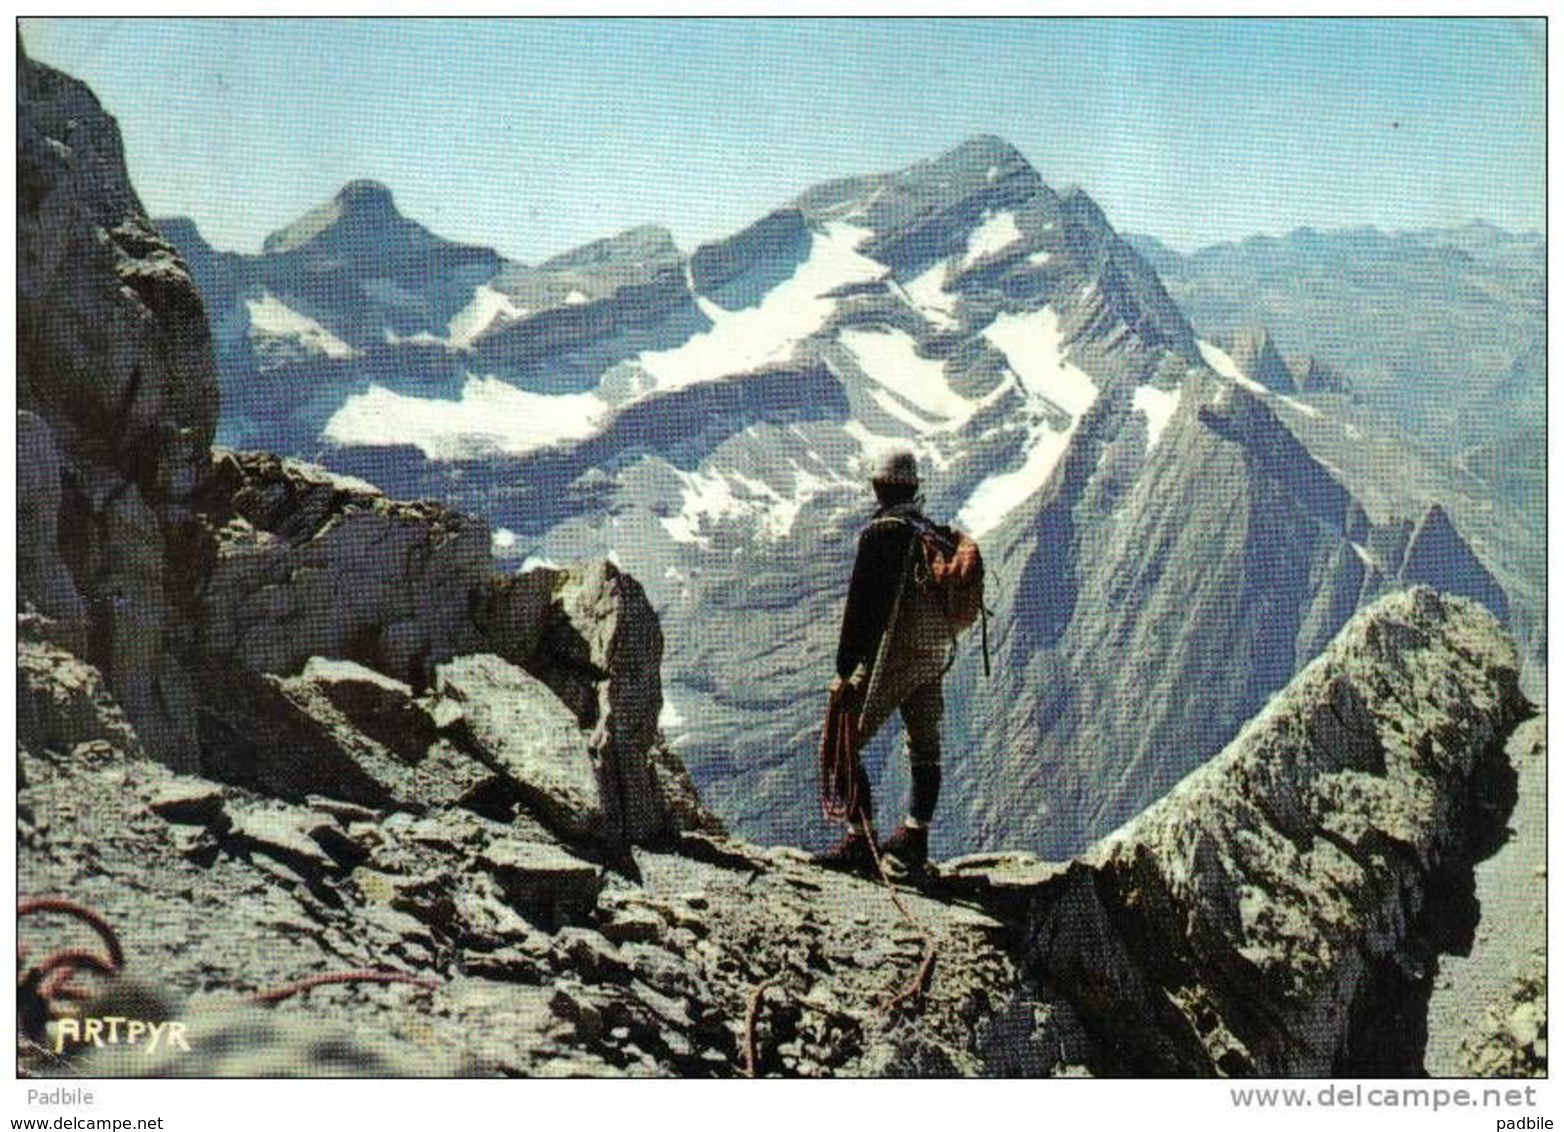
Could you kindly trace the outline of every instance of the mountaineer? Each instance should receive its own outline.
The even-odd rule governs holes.
[[[927,566],[920,552],[925,540],[964,542],[980,575],[975,545],[947,528],[938,528],[921,514],[917,460],[911,451],[900,449],[888,452],[876,463],[870,479],[879,506],[859,538],[844,614],[822,748],[822,797],[827,817],[846,821],[849,831],[837,845],[814,858],[817,864],[857,871],[874,870],[873,810],[868,781],[857,755],[895,710],[902,716],[911,771],[911,787],[906,819],[879,846],[879,852],[911,870],[927,863],[928,833],[941,785],[942,676],[948,667],[954,630],[948,608],[943,611],[919,569]]]

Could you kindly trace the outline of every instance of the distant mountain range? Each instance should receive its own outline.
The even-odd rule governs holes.
[[[1132,235],[1126,238],[1155,268],[1170,293],[1202,333],[1221,338],[1263,324],[1283,350],[1307,351],[1350,377],[1354,388],[1414,434],[1463,447],[1492,442],[1542,418],[1546,383],[1546,242],[1540,234],[1513,234],[1482,221],[1460,227],[1387,234],[1370,227],[1321,232],[1301,228],[1281,238],[1258,236],[1181,255],[1150,236]]]
[[[994,676],[987,680],[969,643],[948,680],[946,792],[933,843],[940,854],[1006,843],[1063,855],[1124,821],[1208,758],[1369,599],[1415,581],[1475,597],[1522,629],[1540,625],[1541,586],[1511,512],[1482,482],[1419,453],[1391,465],[1353,453],[1413,450],[1398,430],[1358,401],[1390,398],[1394,379],[1333,337],[1305,338],[1288,319],[1205,321],[1180,309],[1195,271],[1149,242],[1123,240],[1084,192],[1055,193],[1007,142],[983,136],[908,169],[818,185],[737,234],[685,254],[661,228],[637,228],[532,267],[438,238],[399,214],[384,187],[361,181],[267,240],[259,257],[215,252],[188,221],[159,222],[189,265],[213,323],[224,395],[219,440],[312,458],[403,496],[437,497],[491,521],[495,550],[514,564],[609,556],[642,581],[666,632],[664,729],[715,811],[748,836],[804,844],[821,841],[813,755],[856,529],[871,508],[864,471],[886,444],[913,444],[926,471],[928,511],[976,533],[992,566]],[[895,818],[906,770],[884,737],[868,751],[887,821]],[[1525,323],[1524,285],[1485,290],[1505,322]],[[1459,241],[1425,238],[1418,256],[1475,258]]]

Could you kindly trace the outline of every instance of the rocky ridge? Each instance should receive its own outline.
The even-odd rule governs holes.
[[[1484,611],[1420,589],[1388,598],[1363,614],[1223,752],[1156,805],[1071,863],[1001,853],[950,861],[901,892],[905,916],[880,882],[822,871],[793,848],[762,849],[719,832],[692,831],[606,864],[586,829],[561,822],[545,804],[475,785],[433,753],[419,801],[355,802],[344,789],[295,797],[175,772],[140,753],[130,728],[91,667],[48,642],[23,642],[19,825],[24,891],[68,893],[116,925],[126,953],[125,978],[100,990],[105,1002],[157,1003],[211,1043],[198,1057],[120,1047],[60,1062],[32,1047],[23,1060],[31,1072],[251,1074],[262,1064],[290,1072],[733,1076],[753,1066],[762,1075],[1262,1074],[1418,1073],[1427,1036],[1416,1025],[1443,952],[1471,948],[1445,933],[1441,892],[1471,875],[1492,782],[1508,768],[1503,745],[1528,707],[1516,691],[1514,651]],[[346,662],[313,663],[305,676],[353,713],[331,721],[344,750],[374,775],[366,733],[419,707],[408,689]],[[420,982],[314,986],[265,1008],[246,999],[283,993],[303,979],[357,970]],[[918,970],[927,945],[937,957],[925,995],[885,1009]],[[73,939],[41,916],[23,923],[33,947]]]

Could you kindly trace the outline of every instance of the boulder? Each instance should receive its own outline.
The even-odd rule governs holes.
[[[531,907],[567,907],[574,910],[590,909],[605,883],[601,868],[574,855],[556,845],[513,838],[503,838],[491,842],[479,855],[479,864],[492,873],[509,899],[515,903]]]
[[[68,752],[82,742],[103,741],[125,755],[141,754],[141,742],[122,710],[110,694],[99,671],[56,644],[23,640],[18,643],[17,672],[17,738],[30,749]]]
[[[528,666],[575,713],[581,725],[591,730],[589,745],[603,811],[605,842],[615,847],[666,841],[673,833],[658,789],[649,751],[658,734],[657,723],[662,704],[661,673],[663,638],[658,619],[639,583],[607,561],[574,568],[536,573],[550,575],[554,603],[538,649]]]
[[[215,428],[219,403],[216,364],[202,302],[181,260],[151,225],[128,178],[118,126],[84,84],[21,55],[18,60],[17,228],[18,404],[46,420],[55,431],[68,464],[91,463],[112,469],[158,502],[181,499],[193,487]]]
[[[589,751],[589,736],[569,709],[539,680],[491,653],[459,657],[437,668],[436,691],[443,701],[459,705],[466,735],[518,788],[522,798],[537,816],[560,835],[573,840],[596,840],[603,835],[604,821],[600,786]]]
[[[78,655],[86,653],[87,609],[60,550],[60,513],[63,500],[61,460],[49,425],[35,413],[23,411],[17,413],[17,588],[20,600],[50,622],[49,639]]]
[[[1509,603],[1505,592],[1462,537],[1443,507],[1434,503],[1426,511],[1411,533],[1400,572],[1402,583],[1427,585],[1446,592],[1468,597],[1480,602],[1502,621],[1509,618]]]

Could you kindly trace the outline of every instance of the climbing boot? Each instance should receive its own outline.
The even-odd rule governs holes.
[[[883,856],[893,859],[909,871],[921,870],[928,864],[928,827],[913,827],[903,823],[879,845]]]
[[[875,870],[874,853],[868,836],[856,829],[849,832],[835,846],[812,857],[813,863],[821,867],[849,872],[873,874]]]

